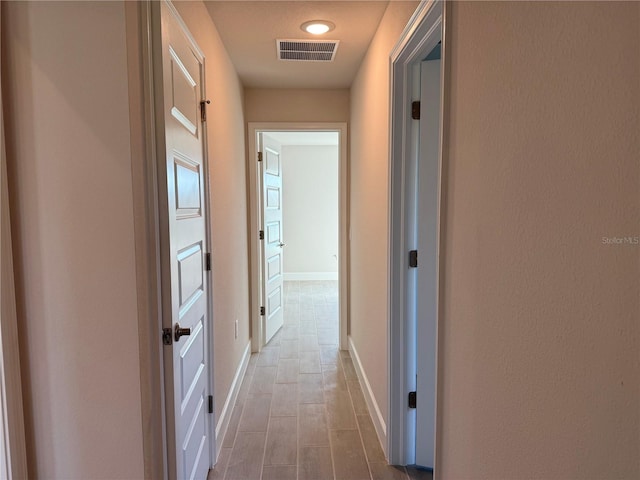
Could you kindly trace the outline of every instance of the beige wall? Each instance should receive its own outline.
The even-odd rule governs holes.
[[[451,105],[445,250],[443,349],[442,445],[439,461],[442,479],[544,478],[549,479],[640,479],[639,317],[640,245],[604,246],[602,237],[640,236],[639,106],[640,102],[640,5],[636,3],[454,3],[451,27]]]
[[[206,8],[202,2],[176,2],[176,7],[205,55],[206,69],[206,95],[212,101],[208,108],[207,125],[210,170],[213,259],[213,288],[215,395],[216,418],[219,419],[235,373],[249,340],[249,296],[245,143],[243,92],[239,79]],[[239,325],[239,335],[235,340],[234,323],[237,318]]]
[[[338,243],[339,147],[331,145],[283,145],[281,151],[282,173],[282,191],[283,238],[286,243],[283,271],[285,280],[315,280],[338,279]]]
[[[86,479],[91,478],[129,479],[143,477],[142,432],[137,324],[136,290],[124,7],[122,3],[68,3],[2,2],[3,83],[14,236],[16,278],[30,478]]]
[[[245,114],[247,122],[347,122],[349,118],[349,89],[320,90],[314,89],[270,89],[248,88],[245,91]]]
[[[406,23],[417,6],[417,2],[390,2],[351,89],[350,207],[351,231],[350,258],[350,287],[351,291],[350,334],[384,420],[388,413],[387,385],[388,379],[387,356],[379,353],[387,351],[388,336],[387,332],[388,226],[389,111],[389,57]]]

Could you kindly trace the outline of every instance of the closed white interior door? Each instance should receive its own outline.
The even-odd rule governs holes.
[[[282,172],[281,145],[266,133],[261,133],[260,143],[262,154],[262,228],[264,233],[262,241],[263,260],[262,273],[264,315],[262,318],[266,344],[283,325],[283,254],[285,245],[282,236]]]
[[[421,108],[418,177],[418,247],[419,257],[417,273],[417,314],[416,323],[417,333],[416,358],[417,387],[416,428],[416,464],[428,468],[434,468],[436,405],[436,349],[438,305],[438,213],[439,209],[440,107],[440,59],[422,61],[420,78],[421,82],[420,95]]]
[[[172,329],[172,345],[164,345],[165,351],[171,348],[170,365],[165,365],[165,379],[168,392],[167,403],[170,475],[178,479],[204,480],[207,476],[210,464],[210,421],[208,411],[209,382],[208,361],[208,281],[206,267],[207,233],[205,184],[204,131],[200,108],[203,95],[203,56],[171,5],[162,1],[161,12],[164,113],[166,155],[165,171],[166,175],[168,224],[168,250],[170,277],[171,317],[164,320],[164,327]]]

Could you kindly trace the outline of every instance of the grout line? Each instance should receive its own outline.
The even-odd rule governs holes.
[[[351,407],[353,413],[355,418],[357,430],[360,438],[360,443],[364,454],[365,460],[369,474],[370,479],[374,478],[373,477],[370,465],[370,463],[367,451],[365,447],[363,435],[358,419],[358,415],[356,414],[352,395],[351,390],[349,387],[348,379],[346,378],[346,374],[344,370],[344,365],[342,365],[343,373],[347,387],[347,391],[349,396]],[[342,364],[343,360],[341,355],[339,359]]]
[[[273,406],[273,393],[275,389],[275,385],[277,376],[277,366],[276,368],[276,376],[274,376],[274,388],[272,391],[270,402],[269,412],[267,420],[267,424],[266,428],[264,445],[263,449],[262,460],[260,470],[260,475],[259,479],[261,480],[263,476],[264,470],[264,464],[266,457],[266,448],[268,443],[269,435],[271,420],[271,413]]]
[[[235,431],[230,453],[222,476],[223,480],[225,480],[228,472],[229,465],[235,449],[238,433],[240,424],[244,415],[245,410],[245,406],[244,402],[248,396],[251,385],[253,381],[253,375],[249,373],[250,371],[247,367],[243,381],[244,382],[247,377],[251,377],[248,386],[247,390],[244,397],[240,415],[237,426]],[[233,416],[233,410],[237,406],[238,398],[236,398],[236,402],[233,407],[232,412]],[[229,433],[228,429],[225,436],[222,440],[223,446],[227,434]],[[242,389],[242,382],[241,387]]]

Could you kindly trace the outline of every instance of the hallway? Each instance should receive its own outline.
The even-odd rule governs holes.
[[[428,472],[388,466],[374,429],[349,352],[338,351],[338,282],[324,281],[319,282],[285,282],[284,326],[260,354],[252,355],[232,416],[217,466],[209,475],[210,480],[424,480],[432,478]]]

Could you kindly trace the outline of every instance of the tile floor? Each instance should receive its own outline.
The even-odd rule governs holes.
[[[424,471],[388,465],[378,439],[349,353],[338,349],[338,301],[337,282],[285,282],[284,326],[260,353],[252,355],[231,419],[216,468],[209,473],[209,480],[430,480],[431,474]]]

